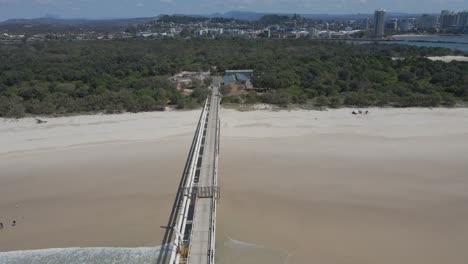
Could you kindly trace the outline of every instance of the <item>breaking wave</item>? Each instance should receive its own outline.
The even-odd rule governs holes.
[[[288,263],[291,256],[288,252],[280,250],[265,247],[265,246],[247,242],[237,240],[227,237],[221,243],[217,244],[216,253],[216,264],[230,264],[234,263],[239,264],[283,264]]]
[[[37,264],[121,264],[139,264],[156,263],[158,258],[161,247],[120,248],[102,247],[97,248],[60,248],[52,249],[28,250],[5,252],[0,252],[0,264],[22,264],[26,263]]]
[[[225,247],[238,248],[263,248],[263,246],[258,245],[251,243],[241,241],[233,239],[229,237],[228,238],[225,242],[224,240],[224,245]]]

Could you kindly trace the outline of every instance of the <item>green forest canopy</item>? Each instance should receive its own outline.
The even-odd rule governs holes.
[[[181,108],[191,108],[200,104],[207,93],[206,84],[197,84],[192,96],[182,96],[169,81],[168,77],[182,70],[195,71],[206,71],[215,67],[220,74],[226,69],[254,69],[253,85],[268,91],[260,94],[254,93],[232,98],[224,98],[224,102],[271,103],[280,105],[314,103],[319,106],[339,107],[343,105],[351,106],[392,106],[396,107],[452,105],[468,100],[468,62],[433,62],[423,57],[430,55],[438,56],[460,53],[445,48],[425,48],[405,45],[359,44],[349,44],[342,42],[302,40],[249,40],[236,38],[208,40],[203,39],[129,40],[73,42],[54,41],[12,45],[0,45],[0,116],[18,117],[27,114],[62,114],[104,111],[108,112],[161,110],[169,104]]]

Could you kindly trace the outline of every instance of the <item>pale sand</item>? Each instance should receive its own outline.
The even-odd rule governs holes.
[[[172,203],[181,175],[199,115],[199,111],[173,112],[71,117],[52,119],[46,118],[47,124],[37,125],[33,119],[0,121],[0,221],[8,226],[0,231],[0,251],[23,249],[86,246],[114,246],[119,247],[160,245],[164,231],[160,226],[166,225]],[[14,219],[18,222],[16,227],[9,226]]]
[[[274,255],[277,263],[422,263],[465,263],[468,258],[466,247],[468,243],[468,109],[449,110],[405,109],[371,110],[369,115],[352,116],[349,109],[324,112],[244,112],[223,111],[223,122],[220,169],[221,197],[218,222],[219,239],[230,238],[262,246],[263,255],[247,254],[253,258],[241,262],[243,250],[232,253],[221,244],[217,252],[230,257],[218,263],[256,263],[255,258],[261,263],[274,263],[267,257]]]
[[[428,57],[429,60],[435,61],[439,61],[448,62],[457,61],[468,62],[468,57],[462,56],[438,56],[440,57],[435,56],[433,57]]]
[[[413,34],[401,34],[399,35],[392,35],[392,37],[405,37],[410,36],[414,37],[415,36],[432,36],[430,35]]]
[[[468,258],[468,162],[468,109],[371,109],[369,115],[352,116],[349,109],[322,112],[310,111],[265,111],[241,112],[222,110],[222,132],[220,171],[221,197],[218,214],[217,258],[220,263],[465,263]],[[163,232],[158,226],[166,224],[199,111],[174,113],[155,113],[109,116],[54,119],[45,125],[35,125],[32,120],[6,124],[0,120],[0,221],[18,219],[18,225],[0,231],[0,251],[22,249],[79,246],[148,246],[160,244]]]

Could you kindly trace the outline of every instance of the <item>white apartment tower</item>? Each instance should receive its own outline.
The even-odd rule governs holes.
[[[376,10],[374,14],[374,36],[377,37],[383,37],[385,34],[385,25],[386,15],[386,11],[382,9],[378,9],[380,10]]]

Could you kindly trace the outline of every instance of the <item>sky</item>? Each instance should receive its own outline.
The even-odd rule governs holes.
[[[392,12],[421,13],[439,13],[442,9],[453,10],[461,10],[468,9],[468,0],[0,0],[0,21],[12,18],[35,18],[50,15],[58,16],[62,18],[114,18],[135,17],[156,16],[160,14],[201,14],[222,13],[233,10],[240,11],[315,14],[340,14],[373,13],[374,9],[382,8]]]

